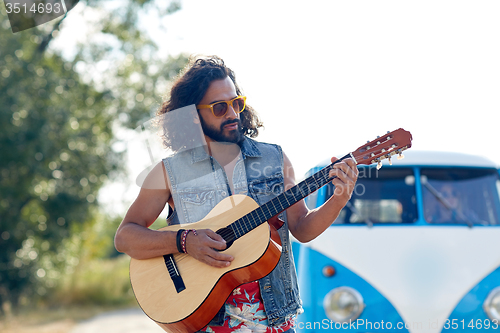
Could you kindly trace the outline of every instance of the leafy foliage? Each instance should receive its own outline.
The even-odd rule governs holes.
[[[10,31],[8,19],[3,11],[0,17],[0,275],[0,303],[30,299],[37,295],[43,295],[57,284],[62,272],[69,267],[76,267],[81,256],[98,258],[108,256],[113,243],[109,217],[98,213],[97,193],[109,178],[117,177],[121,173],[122,155],[112,149],[116,129],[124,126],[134,128],[142,120],[149,118],[158,106],[165,85],[186,63],[186,57],[162,59],[155,56],[156,46],[137,26],[137,13],[154,4],[146,0],[129,0],[121,3],[121,11],[112,11],[96,3],[87,3],[107,17],[91,34],[88,41],[79,45],[71,59],[63,58],[59,51],[50,48],[50,41],[57,38],[57,31],[50,31],[51,26],[43,26],[15,34]],[[178,2],[172,2],[163,11],[172,12],[179,7]],[[96,42],[98,35],[112,38],[115,42]],[[107,230],[98,237],[84,236],[83,232],[98,233],[103,229]],[[81,253],[89,246],[93,247],[93,253]],[[55,24],[59,28],[64,29],[64,24]]]

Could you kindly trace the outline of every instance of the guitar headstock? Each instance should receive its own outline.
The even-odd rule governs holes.
[[[384,159],[388,159],[391,164],[391,156],[398,154],[398,159],[403,158],[402,152],[411,147],[412,136],[411,133],[401,128],[394,131],[390,132],[380,137],[361,146],[355,151],[350,154],[356,159],[357,164],[362,164],[369,165],[374,163],[378,163],[378,170],[381,166],[381,161]]]

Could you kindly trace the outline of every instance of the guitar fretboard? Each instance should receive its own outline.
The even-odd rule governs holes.
[[[311,176],[262,205],[231,224],[227,227],[231,229],[235,236],[234,240],[239,238],[268,220],[272,217],[278,214],[309,195],[323,186],[330,182],[333,178],[329,176],[329,173],[335,163],[337,163],[352,156],[348,154],[342,158],[327,166]]]

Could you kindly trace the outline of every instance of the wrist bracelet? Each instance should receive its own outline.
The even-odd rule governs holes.
[[[183,251],[181,236],[182,238],[182,235],[185,230],[186,229],[179,229],[176,236],[176,243],[177,249],[179,253],[185,253],[184,249]]]
[[[187,253],[186,246],[186,239],[189,232],[193,232],[194,235],[198,235],[197,234],[196,230],[192,229],[188,229],[188,230],[183,231],[181,239],[181,245],[183,252],[183,253]]]

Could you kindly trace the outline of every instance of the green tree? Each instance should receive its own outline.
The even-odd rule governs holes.
[[[122,155],[111,148],[114,142],[114,130],[122,126],[133,128],[153,114],[160,101],[162,83],[171,79],[186,63],[186,57],[162,59],[154,55],[157,48],[144,32],[137,28],[138,13],[155,9],[154,4],[144,0],[129,0],[120,3],[120,10],[114,11],[96,2],[80,3],[85,6],[93,6],[109,16],[87,41],[77,46],[71,59],[63,58],[59,51],[50,48],[50,44],[57,36],[57,31],[64,28],[64,23],[51,23],[15,34],[10,31],[9,22],[3,9],[0,18],[0,303],[9,302],[16,305],[21,298],[27,299],[45,293],[57,282],[57,274],[49,275],[45,266],[67,266],[63,240],[74,236],[75,226],[91,221],[95,224],[98,191],[111,175],[121,172]],[[94,42],[97,33],[114,39],[116,47],[109,47],[110,43]],[[171,2],[168,6],[157,10],[167,14],[179,8],[178,2]]]

